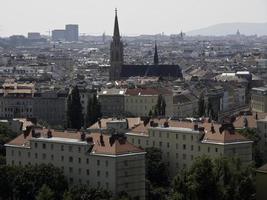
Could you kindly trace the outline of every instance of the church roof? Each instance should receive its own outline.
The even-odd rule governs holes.
[[[160,77],[181,78],[182,78],[182,73],[180,68],[179,65],[122,65],[120,77],[125,78],[139,76],[143,77],[147,76],[149,77],[153,76]]]

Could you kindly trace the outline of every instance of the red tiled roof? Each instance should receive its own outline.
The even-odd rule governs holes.
[[[110,140],[110,136],[108,135],[103,134],[103,139],[104,143],[101,144],[100,139],[100,133],[92,133],[90,134],[86,134],[86,137],[92,137],[93,139],[94,144],[93,148],[91,152],[98,154],[115,155],[119,155],[131,153],[137,153],[144,152],[143,150],[135,146],[127,141],[123,140],[116,139],[111,145]],[[52,134],[53,137],[62,138],[75,139],[80,140],[80,132],[75,132],[59,131],[51,130]],[[25,139],[23,134],[21,134],[13,140],[8,143],[8,145],[23,146],[21,147],[30,145],[29,144],[30,139],[32,139],[32,135],[30,133]],[[41,132],[44,137],[46,133],[47,133],[48,129],[43,129]]]

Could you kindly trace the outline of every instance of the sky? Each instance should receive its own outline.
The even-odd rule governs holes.
[[[48,32],[54,29],[64,29],[65,24],[79,24],[81,34],[99,35],[104,32],[107,34],[111,34],[113,30],[114,16],[114,11],[117,7],[121,34],[130,36],[144,34],[155,34],[164,32],[166,34],[175,34],[181,31],[185,32],[220,23],[241,22],[267,22],[267,0],[0,0],[1,9],[0,12],[0,36],[8,36],[16,34],[27,35],[28,32],[40,32],[48,35]]]

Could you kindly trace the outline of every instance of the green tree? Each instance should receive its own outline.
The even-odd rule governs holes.
[[[36,200],[52,200],[56,199],[54,197],[54,193],[48,186],[44,184],[40,189],[36,197]]]
[[[93,97],[88,100],[87,109],[86,118],[85,120],[86,126],[89,126],[93,124],[102,116],[101,111],[101,107],[100,103],[97,98],[96,94],[94,94]]]
[[[67,124],[68,128],[77,129],[79,130],[82,127],[83,121],[82,107],[80,99],[80,95],[79,90],[77,86],[75,86],[71,91],[69,95],[68,94],[67,105]]]
[[[199,97],[198,104],[198,116],[200,117],[204,116],[205,112],[205,106],[204,93],[202,92]]]
[[[154,106],[154,111],[155,115],[165,116],[166,112],[166,103],[165,99],[162,95],[161,93],[160,95],[158,95],[157,103],[155,107]]]
[[[153,147],[149,147],[151,148],[146,148],[146,153],[147,151],[146,158],[146,186],[149,200],[162,200],[166,199],[168,193],[169,179],[167,168],[165,164],[162,159],[162,154],[161,150]]]
[[[70,196],[72,200],[86,200],[90,199],[99,200],[108,200],[112,198],[112,195],[110,191],[104,190],[100,188],[91,188],[86,185],[79,185],[72,187],[69,191],[69,196]]]

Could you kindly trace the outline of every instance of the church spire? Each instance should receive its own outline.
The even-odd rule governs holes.
[[[157,44],[155,41],[155,46],[154,59],[154,65],[158,65],[159,62],[158,57]]]
[[[120,38],[119,27],[117,13],[117,7],[115,10],[115,17],[114,30],[113,37]]]

